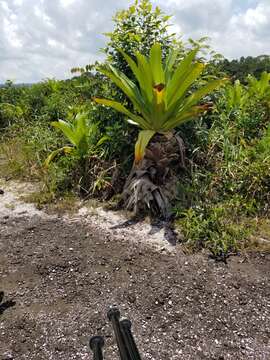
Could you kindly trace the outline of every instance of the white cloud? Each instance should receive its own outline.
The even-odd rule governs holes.
[[[270,6],[270,4],[259,4],[256,8],[252,9],[248,9],[246,13],[242,16],[244,24],[251,27],[256,29],[258,27],[264,26],[268,24],[269,24]]]
[[[70,68],[87,64],[101,58],[100,48],[104,46],[106,39],[102,34],[111,30],[112,26],[111,18],[117,10],[128,7],[132,0],[107,0],[103,2],[96,0],[0,0],[0,82],[10,78],[19,82],[23,81],[27,82],[36,81],[49,77],[64,78],[70,76]],[[174,24],[172,30],[182,34],[186,37],[198,38],[208,34],[212,39],[212,47],[227,57],[235,57],[264,54],[270,53],[270,0],[153,0],[154,4],[158,4],[167,13],[174,15],[172,20]]]
[[[67,7],[73,4],[76,0],[60,0],[60,2],[63,7]]]
[[[206,35],[210,37],[213,49],[221,53],[226,57],[231,58],[237,58],[241,56],[255,56],[263,54],[270,54],[270,0],[191,0],[187,1],[181,0],[168,0],[165,7],[166,11],[175,15],[173,21],[178,24],[185,37],[199,38]],[[159,0],[160,5],[165,2],[163,0]]]
[[[13,22],[12,23],[9,19],[5,18],[3,21],[3,34],[4,34],[6,38],[8,43],[10,43],[11,47],[20,48],[22,47],[22,41],[18,36],[18,29],[17,25]],[[12,20],[16,20],[17,17],[14,15],[13,17],[12,15]]]
[[[220,34],[215,41],[215,45],[225,52],[227,56],[232,57],[247,56],[252,55],[254,56],[264,54],[270,54],[270,1],[264,0],[266,1],[260,1],[255,7],[249,8],[244,12],[233,15],[228,23],[227,29],[224,34]]]

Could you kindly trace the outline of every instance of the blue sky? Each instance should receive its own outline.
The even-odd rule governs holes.
[[[117,10],[128,7],[133,1],[121,0],[11,0],[0,0],[0,82],[11,79],[17,82],[29,82],[38,81],[48,77],[65,78],[70,76],[70,67],[81,66],[100,59],[103,55],[98,51],[105,44],[106,38],[101,34],[112,29],[112,16]],[[165,13],[173,15],[172,21],[173,25],[172,30],[186,38],[191,37],[195,39],[207,35],[211,38],[211,45],[213,49],[229,58],[237,58],[241,56],[270,54],[270,0],[156,0],[152,3],[161,7]]]

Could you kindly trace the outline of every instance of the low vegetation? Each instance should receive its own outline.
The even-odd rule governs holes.
[[[106,57],[103,63],[89,64],[82,68],[72,68],[73,78],[63,81],[48,79],[30,86],[16,86],[9,81],[0,90],[0,165],[1,177],[25,179],[40,182],[42,191],[34,196],[39,205],[51,203],[61,198],[71,198],[75,195],[85,198],[96,198],[102,201],[112,200],[120,207],[124,206],[135,213],[165,218],[181,230],[184,242],[192,249],[207,248],[215,258],[224,259],[230,254],[250,246],[261,225],[266,224],[269,211],[270,187],[270,78],[269,57],[248,58],[230,62],[213,52],[207,44],[207,39],[191,40],[185,44],[174,34],[168,34],[169,18],[158,8],[154,8],[148,0],[143,0],[114,16],[115,27],[104,50]]]

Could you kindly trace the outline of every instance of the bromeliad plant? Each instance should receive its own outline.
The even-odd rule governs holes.
[[[155,216],[161,216],[167,218],[170,214],[170,203],[175,197],[176,181],[178,174],[179,167],[184,167],[184,147],[182,139],[178,136],[173,134],[172,130],[187,121],[197,116],[206,109],[209,105],[197,105],[201,100],[213,90],[222,84],[223,80],[215,80],[205,83],[199,89],[193,90],[196,81],[202,73],[205,65],[195,59],[198,49],[193,50],[178,64],[179,53],[173,50],[168,57],[163,61],[161,45],[157,43],[151,47],[149,58],[139,53],[136,54],[136,61],[121,50],[119,50],[133,72],[136,82],[131,81],[125,74],[109,64],[99,70],[111,79],[124,93],[133,105],[134,111],[131,111],[121,103],[111,100],[95,98],[96,102],[113,108],[127,116],[129,121],[141,128],[135,147],[135,162],[124,188],[122,199],[126,208],[138,214],[146,210]],[[178,171],[173,165],[178,166]]]
[[[236,80],[233,85],[227,84],[225,90],[226,104],[226,108],[228,113],[234,110],[240,109],[244,108],[248,100],[249,96],[249,94],[245,88],[240,82],[239,80]]]
[[[60,153],[71,154],[69,153],[74,153],[78,158],[82,160],[88,155],[90,151],[99,146],[103,143],[105,139],[103,138],[97,141],[98,129],[98,124],[89,121],[88,113],[82,112],[76,115],[73,122],[68,122],[61,120],[51,123],[52,126],[58,129],[60,129],[65,136],[72,145],[73,146],[65,146],[58,149],[52,152],[48,157],[45,162],[45,166],[48,166],[53,159]]]
[[[147,145],[153,136],[157,133],[165,134],[187,121],[198,116],[201,112],[205,111],[206,105],[197,105],[205,96],[222,84],[223,80],[215,80],[208,82],[196,90],[191,93],[190,90],[202,73],[204,69],[205,65],[195,60],[198,49],[193,50],[178,64],[176,63],[178,55],[177,51],[173,51],[163,63],[161,45],[157,43],[151,47],[149,59],[140,53],[136,53],[136,61],[121,50],[119,50],[127,62],[135,76],[137,83],[130,80],[126,75],[109,64],[99,70],[107,76],[122,90],[132,103],[134,107],[134,112],[129,111],[124,105],[118,102],[111,100],[97,98],[93,99],[98,103],[111,107],[126,115],[131,123],[138,126],[142,129],[139,134],[135,147],[135,163],[139,163],[143,159]]]
[[[249,75],[247,79],[248,80],[249,90],[250,96],[254,96],[261,100],[263,100],[269,103],[270,101],[270,73],[268,73],[264,71],[264,73],[263,71],[259,80],[254,77],[255,76]]]
[[[71,160],[72,167],[71,174],[72,178],[71,183],[76,185],[76,188],[79,189],[80,193],[84,195],[95,192],[100,174],[92,170],[92,160],[94,164],[97,158],[100,162],[105,152],[101,149],[101,146],[104,142],[108,140],[107,136],[100,137],[100,133],[98,123],[93,122],[89,117],[89,112],[78,112],[74,118],[73,111],[70,111],[69,115],[70,121],[66,121],[60,120],[56,122],[52,122],[51,125],[63,133],[71,145],[64,146],[52,152],[47,158],[45,162],[45,168],[48,168],[49,164],[60,154],[64,155],[68,154],[72,156],[72,162]]]

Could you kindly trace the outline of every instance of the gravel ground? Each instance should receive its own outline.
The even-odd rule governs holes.
[[[43,360],[91,359],[88,342],[90,336],[101,333],[105,338],[105,358],[109,360],[119,359],[111,327],[106,318],[107,307],[114,304],[119,306],[122,314],[132,320],[134,334],[143,359],[167,360],[172,359],[258,359],[270,360],[270,289],[269,282],[270,254],[247,254],[229,259],[227,264],[215,262],[203,254],[191,255],[184,254],[180,245],[170,249],[164,242],[164,247],[148,246],[152,235],[137,229],[138,225],[130,225],[129,229],[111,229],[98,225],[95,216],[79,216],[72,218],[47,216],[38,212],[17,211],[17,204],[10,206],[0,207],[0,290],[5,292],[4,302],[12,300],[17,303],[11,307],[0,306],[0,359]],[[140,241],[135,241],[137,235]]]

